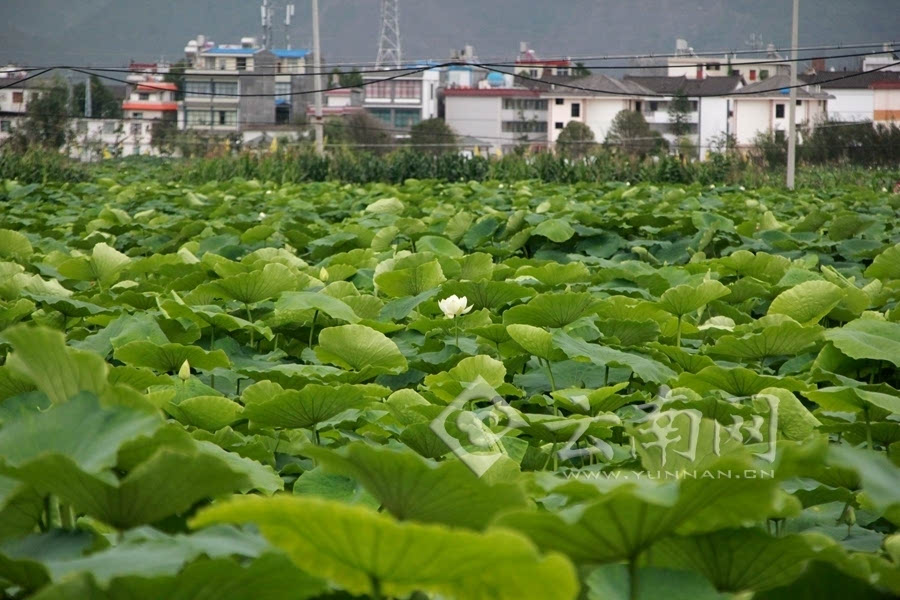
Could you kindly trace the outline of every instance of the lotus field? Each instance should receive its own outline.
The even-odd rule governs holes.
[[[96,178],[88,183],[0,184],[0,597],[12,599],[296,600],[345,598],[463,600],[890,598],[900,592],[900,196],[854,188],[789,192],[719,187],[406,182],[401,185],[273,184],[241,181],[193,186]]]

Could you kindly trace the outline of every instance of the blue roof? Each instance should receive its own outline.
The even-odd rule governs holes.
[[[272,52],[275,55],[280,58],[304,58],[309,55],[311,51],[307,49],[273,49]]]
[[[211,54],[234,55],[234,54],[241,55],[253,55],[262,49],[258,48],[238,48],[216,47],[201,51],[201,53],[207,55]]]

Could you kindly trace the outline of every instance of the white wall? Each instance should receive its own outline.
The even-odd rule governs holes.
[[[596,141],[600,142],[604,140],[614,118],[622,110],[629,109],[630,102],[626,99],[611,97],[563,97],[563,104],[557,104],[554,96],[541,96],[548,100],[548,134],[551,142],[555,142],[564,127],[571,121],[578,121],[584,123],[593,131]],[[580,103],[580,117],[571,117],[572,103]],[[557,129],[556,123],[562,123],[562,128]]]
[[[771,118],[773,109],[772,102],[768,99],[739,98],[734,100],[734,130],[738,145],[749,145],[760,131],[768,131],[772,126]]]
[[[704,158],[711,149],[712,141],[719,138],[728,131],[728,111],[729,99],[720,97],[699,98],[699,125],[698,138],[701,146],[699,155]]]
[[[872,89],[826,89],[828,93],[835,98],[828,101],[828,115],[831,120],[844,121],[853,121],[872,120],[874,113],[874,95]]]
[[[500,146],[500,138],[504,137],[501,131],[501,116],[502,96],[460,96],[446,95],[445,100],[445,121],[458,135],[478,137],[495,146]]]
[[[900,89],[887,89],[875,89],[874,100],[875,117],[877,122],[885,123],[892,122],[897,123],[900,119]]]

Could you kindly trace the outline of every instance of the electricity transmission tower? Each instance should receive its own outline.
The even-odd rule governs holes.
[[[376,68],[401,68],[401,46],[399,20],[398,0],[381,0],[381,29],[378,53],[376,63]]]

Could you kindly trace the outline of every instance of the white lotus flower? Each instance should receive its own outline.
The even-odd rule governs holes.
[[[466,296],[460,297],[452,295],[438,302],[440,310],[444,313],[445,318],[454,318],[470,312],[474,305],[467,305],[467,300]]]
[[[266,217],[267,216],[265,212],[259,212],[258,219],[261,220],[265,219]]]
[[[191,376],[190,365],[188,360],[185,360],[181,366],[178,373],[178,377],[183,381],[188,381]]]

